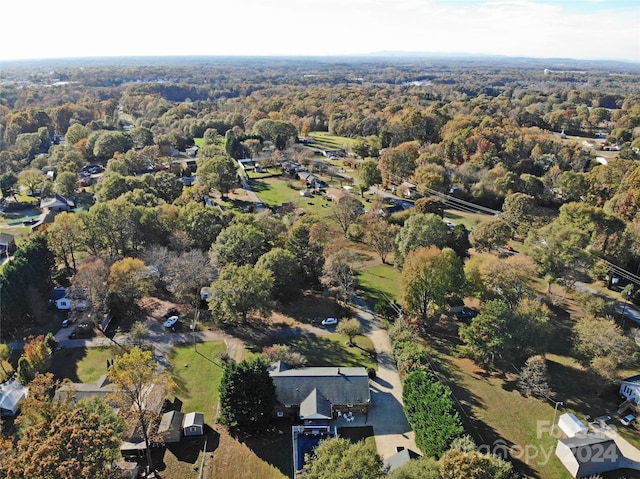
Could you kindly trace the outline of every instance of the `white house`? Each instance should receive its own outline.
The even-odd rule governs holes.
[[[183,436],[200,436],[204,434],[204,414],[199,412],[191,412],[184,415],[183,426]]]
[[[627,400],[634,403],[636,406],[640,401],[640,375],[636,375],[622,380],[619,391],[621,396]]]
[[[70,310],[72,306],[72,303],[70,299],[66,297],[65,297],[55,300],[54,303],[55,305],[58,310]]]

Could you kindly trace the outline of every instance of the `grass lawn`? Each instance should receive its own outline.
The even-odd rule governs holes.
[[[517,390],[513,381],[500,375],[491,375],[476,367],[473,361],[445,356],[441,358],[446,361],[448,376],[444,380],[451,388],[464,413],[461,414],[466,431],[473,436],[478,445],[488,446],[493,453],[505,448],[510,450],[515,467],[530,476],[535,477],[563,479],[572,477],[555,456],[556,439],[550,435],[549,428],[554,416],[554,407],[552,403],[536,399],[523,397]]]
[[[290,346],[292,350],[302,354],[307,360],[307,365],[311,367],[327,367],[332,366],[377,368],[374,346],[366,336],[358,336],[354,338],[354,347],[347,346],[347,337],[337,333],[319,336],[312,333],[305,333],[304,335],[279,338],[267,338],[248,347],[254,353],[260,353],[263,348],[275,344],[281,344]]]
[[[456,224],[464,224],[467,229],[472,230],[479,223],[493,218],[492,216],[483,214],[464,212],[456,210],[451,209],[447,209],[444,213],[444,221],[450,221]]]
[[[331,203],[327,201],[320,195],[314,195],[310,197],[304,197],[299,194],[303,188],[300,182],[293,179],[285,179],[278,177],[270,177],[272,178],[254,179],[249,181],[252,188],[266,206],[272,209],[279,208],[283,203],[290,202],[297,207],[303,208],[309,214],[313,214],[319,217],[330,217],[331,214],[330,209]]]
[[[319,149],[342,149],[349,150],[351,145],[354,141],[353,138],[343,137],[329,134],[328,132],[319,132],[311,132],[308,136],[315,139],[315,143],[311,145],[312,148]]]
[[[222,376],[223,364],[219,358],[220,353],[226,351],[226,344],[221,341],[198,343],[195,351],[193,345],[178,346],[172,349],[169,355],[169,368],[177,386],[174,395],[181,400],[183,404],[182,410],[186,412],[193,411],[204,412],[206,423],[211,424],[215,421],[217,405],[219,401],[218,386]]]
[[[390,265],[381,265],[372,266],[365,269],[358,275],[359,289],[374,305],[379,300],[384,300],[385,296],[392,300],[398,297],[399,293],[399,283],[401,271]]]
[[[57,351],[53,356],[52,363],[50,370],[56,379],[68,379],[74,382],[93,383],[97,382],[100,377],[106,373],[107,365],[107,360],[114,359],[114,352],[112,348],[108,347],[98,347],[94,348],[83,348],[61,349]]]
[[[178,346],[172,350],[169,357],[170,369],[177,387],[174,395],[182,401],[182,411],[204,411],[206,423],[213,428],[207,436],[208,440],[202,477],[209,479],[220,478],[274,479],[285,479],[291,468],[291,441],[289,428],[276,428],[272,434],[247,438],[240,440],[231,436],[225,429],[215,424],[216,414],[219,399],[218,388],[222,375],[221,362],[217,355],[227,349],[223,341],[199,343],[195,352],[192,345]],[[162,477],[166,479],[183,479],[187,477],[197,477],[203,460],[202,451],[196,451],[194,446],[182,445],[168,448],[163,457]],[[202,443],[196,447],[202,449]]]

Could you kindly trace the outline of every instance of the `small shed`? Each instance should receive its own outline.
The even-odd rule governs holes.
[[[199,412],[192,412],[184,415],[183,426],[182,424],[183,432],[183,436],[200,436],[204,434],[204,414]]]
[[[572,413],[565,413],[560,416],[558,423],[559,428],[563,431],[566,436],[570,438],[574,437],[578,435],[583,435],[587,433],[588,429],[586,425],[581,421]]]
[[[5,233],[0,233],[0,254],[4,254],[8,255],[13,253],[16,249],[15,239],[13,235]]]

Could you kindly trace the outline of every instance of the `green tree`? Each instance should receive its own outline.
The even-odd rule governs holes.
[[[418,214],[412,215],[407,219],[397,235],[395,241],[395,248],[396,254],[395,261],[398,265],[402,265],[409,252],[419,247],[425,247],[434,246],[441,248],[446,247],[449,232],[448,228],[439,216],[432,214]]]
[[[186,233],[192,246],[204,250],[209,250],[222,230],[228,226],[229,219],[216,208],[208,207],[200,203],[189,203],[179,210],[179,222],[180,226]]]
[[[123,153],[129,150],[134,146],[129,135],[125,133],[116,131],[104,131],[99,134],[95,141],[93,148],[93,154],[97,159],[105,161],[110,160],[117,153]]]
[[[367,189],[374,185],[380,184],[382,181],[382,177],[376,160],[366,160],[359,165],[360,178],[363,186]]]
[[[433,246],[428,248],[419,248],[410,252],[404,264],[400,280],[400,301],[404,308],[424,323],[429,324],[430,314],[433,305],[443,308],[447,306],[447,299],[464,285],[464,276],[460,260],[452,249],[446,248],[441,250]]]
[[[88,138],[88,131],[83,125],[79,123],[74,124],[70,125],[66,132],[65,139],[66,143],[72,145],[76,145],[80,140]]]
[[[130,136],[133,148],[140,149],[146,146],[150,146],[154,144],[153,133],[147,127],[139,126],[134,128],[129,131],[129,136]]]
[[[463,343],[460,349],[462,354],[470,357],[478,363],[484,366],[493,365],[495,358],[507,350],[511,332],[509,328],[514,321],[512,319],[513,313],[505,302],[500,300],[491,300],[484,303],[479,314],[473,318],[469,325],[462,325],[459,330],[459,336]]]
[[[498,218],[484,221],[476,225],[472,231],[470,238],[471,243],[474,248],[479,251],[491,251],[505,245],[512,238],[512,229],[506,222]]]
[[[255,123],[252,130],[253,134],[258,135],[267,140],[273,142],[277,149],[284,150],[288,144],[292,143],[297,137],[298,132],[296,127],[292,123],[285,121],[263,118]]]
[[[458,414],[455,410],[451,397],[452,393],[449,387],[429,377],[427,373],[421,370],[415,370],[407,375],[403,384],[403,401],[408,419],[415,433],[416,444],[425,455],[438,458],[442,456],[455,438],[461,436],[464,431]]]
[[[225,156],[218,155],[212,158],[205,158],[198,167],[198,181],[206,185],[210,190],[214,190],[219,192],[224,199],[231,189],[237,185],[237,171],[232,159]]]
[[[13,172],[8,172],[0,175],[0,191],[2,194],[3,198],[8,198],[14,196],[16,193],[16,186],[18,182],[18,178]]]
[[[181,196],[184,185],[179,178],[172,174],[164,171],[161,171],[149,176],[153,179],[152,184],[152,192],[158,197],[168,203],[171,203]]]
[[[51,250],[59,260],[63,261],[67,272],[72,275],[76,270],[76,250],[83,245],[83,233],[81,221],[74,213],[62,212],[56,216],[53,223],[47,228],[46,233],[48,237],[48,243]]]
[[[215,243],[211,246],[210,253],[214,264],[221,265],[232,263],[240,265],[250,264],[251,265],[255,264],[260,256],[265,253],[265,235],[255,226],[248,224],[232,224],[223,230],[216,239]]]
[[[129,352],[114,358],[113,362],[107,371],[107,376],[116,387],[108,398],[119,406],[129,424],[137,426],[142,434],[146,447],[147,471],[155,470],[153,465],[149,435],[149,427],[158,420],[158,409],[153,406],[163,399],[174,387],[173,381],[166,372],[160,372],[157,363],[153,360],[153,351],[143,351],[134,346]]]
[[[274,279],[273,294],[275,298],[281,301],[290,302],[298,296],[301,290],[300,278],[298,276],[299,266],[295,256],[289,251],[282,248],[274,248],[263,255],[257,260],[256,267],[258,268],[271,271]]]
[[[506,196],[503,206],[503,212],[500,219],[505,222],[521,235],[526,236],[534,220],[536,207],[536,202],[534,197],[523,193],[514,193]]]
[[[259,311],[265,314],[271,309],[271,293],[274,281],[271,271],[247,265],[238,266],[234,263],[229,263],[221,269],[218,279],[211,284],[212,296],[209,302],[209,308],[218,320],[235,322],[239,314],[243,323],[245,323],[250,312]]]
[[[8,345],[4,343],[0,343],[0,369],[2,369],[3,375],[2,381],[6,380],[9,373],[12,369],[11,365],[7,362],[10,356],[11,350]],[[9,367],[9,370],[6,368]]]
[[[564,278],[568,286],[572,286],[591,261],[589,253],[585,250],[589,243],[589,236],[587,232],[574,226],[554,222],[546,226],[531,231],[525,242],[530,252],[529,254],[536,264],[541,275],[549,275],[556,279]]]
[[[310,228],[305,224],[301,224],[292,229],[286,241],[286,249],[293,253],[299,265],[301,277],[304,283],[313,285],[319,283],[319,279],[322,274],[324,265],[323,248],[319,245],[312,242],[310,238]]]
[[[314,450],[312,455],[307,456],[303,470],[297,474],[302,479],[381,479],[385,476],[383,462],[373,446],[363,441],[352,443],[347,439],[339,438],[331,438],[321,442]]]
[[[362,334],[362,327],[359,320],[356,318],[351,318],[344,320],[340,321],[336,330],[337,333],[347,336],[349,345],[353,347],[353,339],[357,336]]]
[[[20,172],[18,176],[18,181],[20,185],[24,187],[28,190],[30,195],[34,195],[36,190],[43,184],[45,180],[45,176],[40,170],[34,169],[27,169]]]
[[[57,193],[63,196],[68,197],[73,197],[75,194],[79,185],[78,176],[75,172],[65,171],[60,173],[56,179],[55,184],[55,188]]]
[[[513,310],[504,300],[496,299],[487,301],[481,307],[480,314],[472,319],[470,324],[461,326],[459,330],[459,336],[463,343],[459,350],[462,354],[470,357],[482,366],[493,366],[497,357],[511,361],[521,361],[530,356],[541,353],[545,348],[549,333],[549,321],[550,313],[547,307],[534,300],[528,299],[522,299]]]
[[[436,459],[428,457],[420,457],[420,458],[412,460],[392,471],[387,475],[388,479],[441,479],[439,463]]]
[[[576,350],[586,362],[591,362],[595,359],[610,356],[614,358],[619,365],[629,366],[634,363],[637,356],[637,349],[633,340],[629,337],[625,335],[623,329],[612,320],[587,316],[579,319],[574,327],[575,335],[575,346]]]
[[[269,372],[267,363],[260,356],[237,363],[229,360],[225,365],[219,389],[220,397],[220,411],[221,421],[232,429],[240,430],[244,432],[250,432],[265,431],[268,427],[275,403],[276,397],[275,386]]]

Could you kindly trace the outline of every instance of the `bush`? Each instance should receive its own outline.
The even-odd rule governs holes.
[[[368,369],[367,367],[367,372],[369,379],[376,379],[377,375],[377,373],[375,369],[371,367],[369,367]]]

